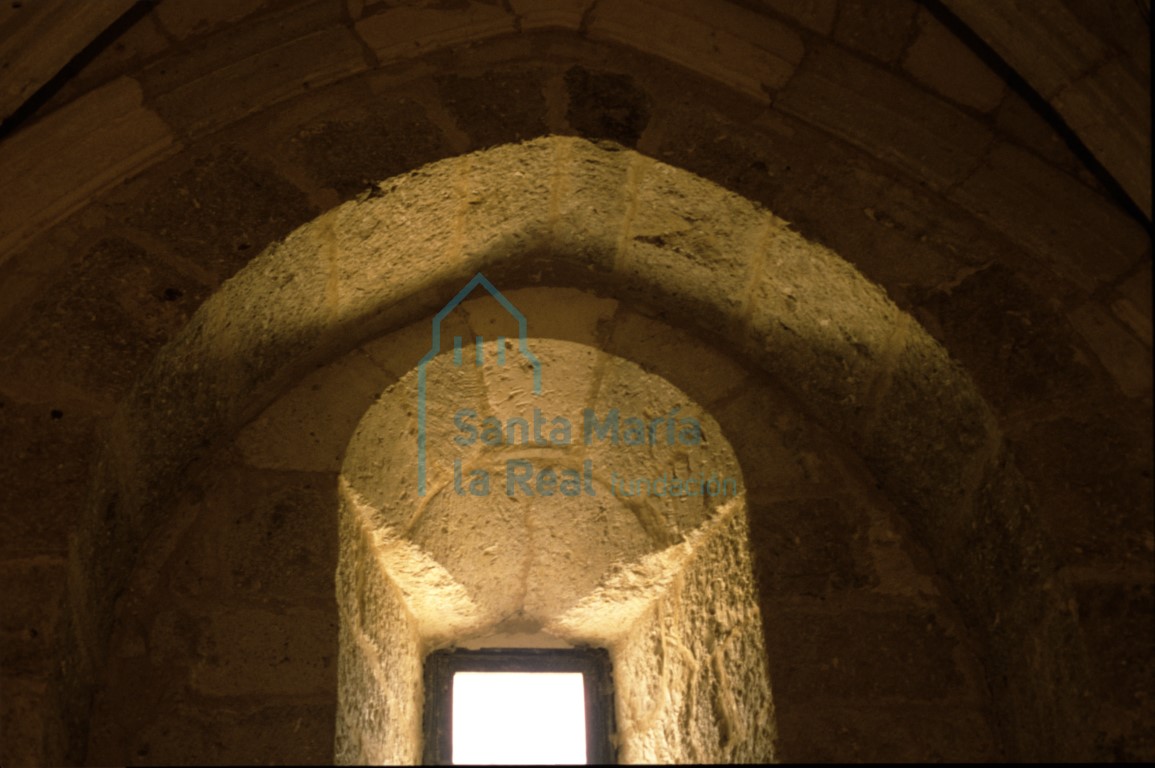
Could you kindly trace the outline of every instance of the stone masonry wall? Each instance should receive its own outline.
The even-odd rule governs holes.
[[[210,487],[193,485],[155,537],[152,554],[120,606],[117,633],[94,713],[90,761],[101,763],[272,759],[311,762],[329,761],[337,703],[337,605],[331,598],[336,560],[336,469],[363,409],[430,343],[425,322],[366,344],[307,376],[255,420],[203,470]],[[569,290],[531,289],[507,294],[552,338],[599,344],[642,358],[659,375],[673,376],[705,397],[744,461],[755,572],[776,711],[753,724],[730,717],[731,740],[741,744],[741,729],[776,726],[780,759],[990,759],[1000,754],[975,639],[969,635],[921,547],[912,540],[902,519],[873,489],[860,460],[803,415],[763,377],[686,332],[615,301]],[[648,627],[621,649],[620,673],[675,679],[692,666],[702,678],[700,693],[727,691],[709,648],[736,617],[691,614],[716,602],[684,602],[678,586],[640,621]],[[658,690],[623,705],[626,719],[652,720]],[[710,746],[700,734],[679,745],[676,734],[658,734],[657,745],[670,738],[685,757]],[[682,578],[714,583],[708,554]],[[475,329],[488,329],[486,306],[468,314]],[[357,709],[388,734],[390,719]],[[686,359],[710,361],[708,366],[685,367]],[[533,312],[544,307],[565,308],[565,313]]]
[[[1030,582],[1068,592],[1074,638],[1057,628],[1039,642],[1086,649],[1086,669],[1051,669],[1044,676],[1085,706],[1085,728],[1045,732],[1021,725],[1032,705],[1014,701],[996,719],[996,743],[1011,756],[1149,757],[1155,748],[1148,691],[1152,674],[1151,377],[1150,235],[1031,103],[926,9],[912,2],[720,3],[708,13],[687,2],[534,2],[407,5],[388,2],[188,2],[164,0],[82,68],[30,119],[0,141],[0,523],[0,618],[0,757],[12,764],[78,762],[86,754],[89,688],[98,670],[148,662],[133,649],[117,662],[74,654],[69,638],[111,628],[114,617],[74,603],[76,528],[92,510],[90,483],[111,415],[160,348],[180,331],[202,301],[268,245],[341,201],[372,193],[375,182],[469,150],[552,133],[610,140],[716,182],[771,210],[854,265],[944,345],[994,411],[1023,487],[991,492],[994,499],[1026,494],[1041,519],[1055,567]],[[858,500],[790,501],[779,513],[814,528],[815,549],[799,555],[803,583],[835,561],[831,585],[858,583],[855,539],[834,545],[824,519],[861,520]],[[276,625],[279,610],[253,609],[238,585],[224,578],[214,592],[233,613],[217,622],[215,607],[187,608],[207,655],[217,634]],[[881,638],[914,638],[923,625],[920,610],[879,606],[861,614]],[[275,693],[288,708],[322,706],[323,675],[303,671],[303,689]],[[861,754],[890,754],[908,743],[860,718]],[[854,653],[856,637],[797,608],[798,639],[819,631]],[[213,483],[208,458],[188,470],[189,482],[229,499],[246,480]],[[1037,617],[1025,613],[973,631],[1015,636],[1035,626]],[[92,752],[142,748],[93,725]],[[984,669],[989,685],[1014,690],[1022,669]],[[325,657],[324,619],[314,614],[311,658]],[[186,742],[215,750],[204,730],[182,719]],[[324,483],[258,475],[253,481],[275,499],[281,482]],[[232,717],[259,731],[260,709],[244,705]],[[815,704],[808,723],[833,722],[839,709]],[[897,697],[887,706],[914,716],[922,706]],[[114,554],[125,573],[145,551]],[[783,730],[809,706],[778,713]],[[210,680],[195,695],[228,699]],[[753,529],[776,547],[789,534]],[[973,736],[965,747],[984,755],[985,736]],[[1006,514],[992,501],[988,522]],[[891,536],[869,526],[874,543]]]

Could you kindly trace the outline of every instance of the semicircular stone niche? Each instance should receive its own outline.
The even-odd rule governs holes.
[[[362,418],[348,448],[340,479],[340,544],[337,591],[341,622],[337,759],[343,762],[411,762],[420,759],[421,661],[431,649],[497,633],[529,633],[609,649],[615,681],[620,758],[628,762],[749,761],[773,759],[774,723],[758,601],[749,557],[745,498],[739,464],[718,423],[682,391],[631,362],[584,344],[535,337],[520,348],[515,328],[500,328],[490,341],[453,327],[449,317],[441,336],[465,341],[422,362],[388,389]]]

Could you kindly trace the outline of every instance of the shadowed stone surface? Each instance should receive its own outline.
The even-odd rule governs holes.
[[[323,660],[344,652],[343,686],[368,679],[348,650],[382,639],[350,622],[403,622],[403,596],[382,593],[379,570],[341,576],[381,609],[334,618],[335,474],[366,404],[419,360],[430,317],[479,268],[502,288],[564,284],[599,296],[526,292],[527,314],[559,338],[603,349],[671,382],[715,415],[747,478],[762,629],[806,611],[848,628],[775,660],[824,685],[822,697],[787,696],[772,678],[779,755],[787,759],[1152,759],[1155,721],[1143,690],[1151,662],[1151,368],[1148,93],[1150,24],[1130,0],[1041,0],[1037,7],[841,0],[523,0],[449,3],[177,0],[141,5],[86,53],[68,34],[63,0],[0,7],[9,60],[36,61],[32,43],[74,62],[0,134],[0,494],[0,590],[7,623],[0,638],[0,763],[331,761],[339,684]],[[657,666],[713,694],[728,689],[718,670],[758,636],[722,630],[729,618],[679,610],[715,589],[692,564],[637,628],[637,642],[617,658],[640,685],[630,705],[630,756],[740,757],[744,723],[724,694],[701,697],[712,713],[701,718],[676,695],[654,720]],[[406,637],[379,657],[402,680],[393,699],[343,707],[342,721],[413,747],[420,734],[388,729],[401,718],[417,724],[421,647]],[[774,212],[770,235],[824,245],[774,273],[731,199],[700,182],[652,183],[655,161],[693,173]],[[923,698],[899,662],[884,670],[846,646],[860,636],[887,641],[880,659],[953,661],[939,698]],[[633,516],[640,530],[674,540],[701,516],[668,508]],[[572,397],[599,392],[582,355],[552,359]],[[543,510],[538,562],[567,557],[579,548]],[[606,562],[591,558],[589,570],[527,594],[539,606],[582,590]],[[502,146],[549,133],[598,139],[597,151],[557,142]],[[838,289],[846,263],[878,291]],[[898,692],[883,702],[845,697],[871,686]],[[499,332],[481,310],[459,327]],[[244,645],[243,659],[220,655],[221,637]],[[936,628],[925,645],[915,627],[928,615]],[[883,632],[875,619],[890,610],[899,630]],[[495,151],[438,164],[481,146]],[[291,230],[327,210],[305,235]]]

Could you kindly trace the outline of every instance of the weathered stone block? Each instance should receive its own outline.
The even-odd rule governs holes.
[[[1049,98],[1057,90],[1083,72],[1087,62],[1098,61],[1105,57],[1103,45],[1090,30],[1081,25],[1077,16],[1061,2],[1018,6],[996,6],[973,0],[951,0],[951,11],[991,43],[993,48],[1024,76],[1044,98]]]
[[[802,65],[797,74],[775,103],[776,108],[829,131],[877,157],[929,182],[933,186],[942,189],[962,180],[978,166],[992,136],[987,128],[950,105],[931,96],[892,74],[831,47],[815,51]]]
[[[1118,57],[1113,57],[1056,94],[1051,101],[1064,119],[1129,195],[1139,208],[1150,216],[1151,208],[1151,117],[1146,105],[1150,88],[1150,75],[1137,75],[1129,65]]]
[[[114,21],[132,6],[131,0],[112,0],[100,4],[77,7],[64,2],[13,3],[0,10],[0,26],[4,26],[4,35],[0,42],[0,68],[5,74],[5,82],[0,94],[0,119],[6,120],[37,95],[68,63],[79,50],[93,43]]]
[[[853,762],[920,762],[928,760],[951,762],[980,762],[997,761],[1001,755],[994,729],[980,706],[962,701],[938,704],[922,703],[916,706],[875,702],[864,706],[831,705],[824,703],[804,704],[779,708],[779,756],[784,762],[819,763],[845,760]]]
[[[1100,696],[1127,711],[1147,710],[1147,727],[1152,724],[1149,705],[1155,680],[1155,659],[1152,654],[1155,643],[1155,627],[1151,620],[1155,607],[1152,591],[1152,574],[1148,571],[1145,579],[1136,580],[1114,577],[1098,578],[1091,572],[1074,568],[1071,572],[1072,586],[1080,625],[1095,672],[1093,676]]]
[[[1008,144],[999,142],[995,144],[983,163],[970,178],[949,192],[948,196],[971,210],[1036,256],[1046,260],[1057,273],[1090,292],[1100,283],[1112,280],[1134,265],[1149,247],[1149,239],[1141,226],[1101,196],[1033,155]]]
[[[515,18],[501,7],[479,2],[466,2],[443,7],[396,7],[358,21],[355,26],[356,32],[383,62],[414,57],[447,46],[515,31]]]
[[[0,446],[0,527],[6,532],[0,539],[0,552],[6,557],[65,553],[68,546],[67,533],[80,517],[89,489],[89,463],[93,455],[94,442],[90,418],[71,408],[64,410],[45,405],[19,405],[5,398],[0,401],[0,433],[4,436]]]
[[[1031,483],[1048,536],[1055,544],[1055,555],[1063,563],[1109,562],[1139,564],[1150,561],[1152,541],[1150,511],[1152,504],[1151,449],[1133,429],[1128,429],[1107,416],[1098,414],[1081,418],[1060,418],[1037,424],[1015,441],[1014,449],[1022,470]],[[1134,424],[1141,423],[1141,417],[1134,417]]]
[[[636,146],[650,119],[651,98],[629,75],[591,72],[580,66],[574,66],[566,72],[565,80],[569,93],[567,120],[581,136],[593,139],[609,139],[630,147]]]
[[[630,208],[624,225],[616,272],[644,301],[651,296],[678,302],[688,319],[698,328],[719,334],[740,323],[750,300],[749,280],[765,254],[774,224],[763,211],[736,196],[719,205],[720,190],[697,178],[675,174],[667,166],[640,162],[631,174],[629,196]]]
[[[1112,302],[1112,308],[1116,316],[1127,324],[1140,340],[1150,347],[1152,343],[1152,268],[1150,262],[1144,262],[1135,273],[1117,287],[1122,298]]]
[[[712,415],[717,419],[725,437],[730,441],[741,460],[746,485],[751,499],[758,500],[803,496],[834,492],[845,484],[846,479],[835,455],[835,450],[818,431],[799,414],[786,396],[771,387],[752,382],[740,392],[725,399],[712,409]]]
[[[706,21],[704,7],[689,0],[667,0],[660,2],[646,2],[642,0],[604,0],[595,6],[588,28],[591,37],[627,45],[679,63],[717,79],[761,101],[767,100],[767,92],[783,88],[805,51],[801,39],[794,30],[770,18],[729,3],[710,7],[708,22],[714,29],[711,36],[702,35],[701,24]]]
[[[1065,320],[1015,273],[1001,265],[996,264],[973,273],[957,284],[924,300],[923,304],[943,342],[966,368],[990,404],[1005,414],[1037,407],[1038,403],[1057,399],[1078,397],[1086,393],[1091,385],[1092,375],[1075,344],[1075,338]]]
[[[33,310],[33,315],[11,339],[11,347],[0,352],[0,359],[9,358],[8,371],[30,398],[51,397],[63,400],[77,397],[78,390],[105,406],[126,391],[157,350],[183,326],[207,294],[203,285],[132,242],[119,238],[107,238],[96,243],[58,279],[54,291]]]
[[[154,668],[169,668],[182,675],[186,673],[188,667],[196,657],[196,651],[207,629],[207,619],[202,616],[193,615],[185,604],[173,602],[166,605],[155,613],[148,616],[148,620],[146,645],[148,660]]]
[[[305,195],[266,166],[235,147],[225,147],[193,159],[188,166],[174,168],[167,174],[158,173],[124,191],[131,203],[123,198],[113,208],[132,205],[125,212],[128,222],[154,236],[216,280],[221,281],[229,277],[275,239],[282,237],[315,213]]]
[[[752,504],[750,511],[750,543],[756,576],[763,599],[800,596],[821,597],[846,590],[862,588],[877,580],[872,573],[868,551],[869,519],[860,506],[847,496],[834,499],[813,499]]]
[[[1064,140],[1031,103],[1026,101],[1014,91],[1008,91],[994,115],[996,129],[1004,136],[1016,141],[1019,145],[1038,154],[1051,164],[1070,174],[1079,174],[1085,181],[1089,173]]]
[[[745,134],[736,134],[727,127],[731,118],[695,103],[689,107],[665,105],[656,131],[662,138],[657,157],[695,172],[770,208],[804,236],[829,247],[883,287],[900,306],[920,286],[933,286],[954,280],[965,263],[983,263],[1006,251],[1003,239],[993,240],[988,230],[966,214],[950,216],[934,194],[904,178],[904,174],[844,144],[831,144],[824,133],[801,121],[784,115],[763,118]]]
[[[835,40],[856,50],[867,54],[885,63],[894,62],[903,51],[910,37],[910,28],[919,7],[913,0],[842,0],[833,36]]]
[[[335,702],[326,704],[310,702],[268,702],[264,707],[248,701],[229,707],[229,718],[222,718],[219,707],[202,702],[170,699],[151,712],[147,720],[131,731],[117,738],[92,741],[87,759],[100,764],[178,764],[194,762],[207,765],[226,763],[241,764],[277,763],[324,764],[331,762]]]
[[[614,317],[611,334],[606,347],[607,351],[633,361],[648,371],[655,372],[688,394],[698,403],[709,405],[728,396],[744,384],[750,374],[722,349],[703,341],[688,331],[672,327],[656,319],[633,310],[623,309]]]
[[[0,594],[0,664],[5,675],[51,676],[56,670],[59,627],[65,607],[66,581],[65,563],[59,558],[44,557],[0,561],[0,583],[5,584]]]
[[[780,385],[806,403],[807,412],[826,427],[836,431],[857,429],[860,417],[873,409],[876,385],[888,367],[901,319],[899,309],[889,302],[885,294],[837,256],[806,241],[774,219],[757,265],[747,299],[749,311],[747,334],[750,353]]]
[[[617,327],[622,321],[619,316],[620,306],[616,300],[598,297],[571,288],[551,288],[502,291],[527,319],[527,329],[530,336],[574,342],[592,347],[604,344],[607,329]],[[496,301],[467,302],[470,326],[489,340],[496,335],[490,330],[502,322],[507,322],[508,314]]]
[[[361,92],[358,106],[307,118],[295,124],[285,152],[288,157],[299,162],[320,185],[335,190],[341,199],[345,199],[374,188],[376,184],[404,172],[445,156],[448,152],[447,141],[438,128],[430,121],[422,107],[410,98],[383,99]]]
[[[252,14],[265,4],[262,0],[211,0],[207,3],[202,0],[177,0],[157,6],[156,17],[167,33],[178,39],[183,39],[208,32],[219,27],[235,22]]]
[[[209,616],[207,626],[197,645],[196,662],[191,671],[191,685],[202,695],[218,697],[239,696],[264,697],[286,695],[334,694],[336,685],[337,625],[335,611],[292,609],[281,611],[244,608],[218,611]]]
[[[168,126],[151,110],[143,106],[140,84],[128,78],[120,78],[58,110],[31,128],[6,139],[0,147],[0,168],[4,169],[5,182],[0,187],[0,253],[6,255],[30,233],[62,219],[107,187],[133,175],[168,152],[175,142]]]
[[[431,322],[418,322],[377,339],[365,343],[360,347],[373,362],[395,379],[400,379],[416,367],[433,346]],[[441,327],[441,341],[440,352],[452,352],[455,337],[470,338],[472,329],[464,309],[459,309],[444,318]]]
[[[866,454],[866,462],[890,497],[902,510],[930,550],[941,557],[955,545],[955,539],[967,516],[966,501],[996,445],[994,416],[959,366],[943,349],[924,339],[909,339],[905,347],[896,353],[885,391],[869,419],[869,427],[859,454]]]
[[[341,5],[327,0],[294,0],[245,24],[228,25],[202,40],[186,42],[180,56],[160,59],[143,68],[141,80],[148,98],[167,93],[244,59],[278,47],[343,22],[345,18]],[[196,13],[190,2],[187,11]]]
[[[138,4],[125,15],[130,17],[135,16],[137,20],[119,34],[113,43],[103,47],[82,68],[63,83],[48,102],[38,109],[42,114],[46,114],[75,100],[87,93],[123,75],[132,75],[141,68],[142,63],[163,54],[170,46],[171,40],[160,27],[154,13],[141,13],[143,7]],[[121,21],[116,23],[117,28],[123,25]]]
[[[238,434],[236,441],[246,462],[254,467],[311,472],[337,472],[340,468],[346,446],[363,413],[393,380],[364,353],[356,351],[305,377],[294,389],[284,395]]]
[[[152,98],[151,102],[160,114],[192,135],[206,134],[279,102],[363,71],[366,66],[355,39],[344,27],[317,32],[270,50],[258,52],[253,58],[229,63],[195,80]]]
[[[170,562],[172,584],[176,591],[193,596],[230,593],[262,600],[279,599],[300,604],[325,602],[332,593],[332,581],[336,560],[336,477],[320,473],[272,472],[237,468],[220,472],[203,497],[190,503],[200,510],[197,523]]]
[[[957,642],[934,614],[921,605],[897,600],[876,609],[836,609],[827,601],[816,609],[788,608],[779,604],[763,604],[763,612],[774,616],[767,624],[767,652],[778,701],[799,704],[873,702],[885,697],[901,697],[909,701],[933,702],[947,700],[962,693],[963,677],[954,659]]]
[[[5,765],[18,766],[42,765],[52,762],[57,747],[49,742],[59,733],[59,728],[53,728],[54,692],[51,686],[41,680],[6,676],[0,676],[0,735],[0,759]]]
[[[438,78],[437,86],[444,105],[456,119],[457,126],[472,139],[471,150],[493,145],[527,140],[547,133],[545,119],[547,108],[544,92],[546,80],[545,72],[539,71],[490,71],[483,77],[460,77],[454,75]],[[411,140],[415,132],[406,132],[406,137]]]
[[[612,271],[627,200],[623,186],[630,158],[618,145],[566,138],[556,142],[538,140],[513,148],[495,149],[484,165],[462,164],[459,233],[470,232],[474,236],[453,241],[465,247],[475,267],[446,286],[441,304],[479,268],[496,285],[505,289],[535,284],[562,285],[585,289],[598,284]],[[480,178],[488,178],[485,187],[476,183]],[[490,167],[496,173],[485,176]],[[593,205],[581,201],[596,200]]]
[[[578,30],[586,13],[594,4],[594,0],[511,0],[510,4],[517,16],[517,22],[523,31],[540,28],[554,28],[558,27],[571,30]]]
[[[793,19],[804,26],[822,35],[829,35],[832,30],[837,12],[837,0],[761,0],[760,4],[773,11]]]
[[[972,51],[924,8],[920,11],[918,19],[919,29],[918,35],[904,57],[903,66],[913,77],[951,100],[982,112],[989,112],[999,104],[1006,89],[1004,82]]]
[[[1152,355],[1150,347],[1143,344],[1116,321],[1106,308],[1095,302],[1088,302],[1069,314],[1070,321],[1099,361],[1109,372],[1124,395],[1134,398],[1141,398],[1150,402],[1152,394]]]

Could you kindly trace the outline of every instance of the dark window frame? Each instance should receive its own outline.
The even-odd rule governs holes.
[[[605,649],[595,648],[557,649],[523,648],[487,648],[483,649],[447,649],[433,652],[426,658],[424,668],[425,707],[423,721],[424,746],[422,759],[425,764],[452,764],[452,684],[455,673],[461,671],[494,672],[579,672],[583,674],[585,698],[587,764],[610,764],[616,762],[613,689],[609,655]]]

